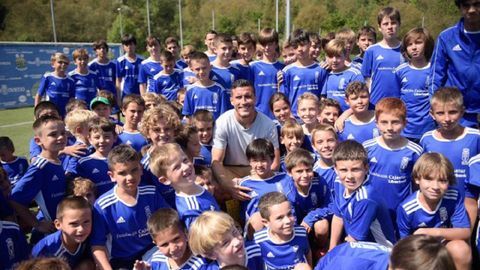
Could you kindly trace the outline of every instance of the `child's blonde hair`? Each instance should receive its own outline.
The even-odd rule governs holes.
[[[81,109],[79,110],[75,110],[68,113],[65,118],[65,124],[68,130],[74,135],[78,135],[76,131],[77,128],[82,128],[88,131],[88,124],[97,119],[98,119],[98,115],[95,112],[87,110]]]
[[[285,165],[288,172],[289,172],[296,166],[301,164],[302,165],[306,165],[313,168],[314,162],[314,158],[313,158],[311,153],[308,151],[302,148],[298,148],[288,153],[288,154],[285,158]]]
[[[62,61],[67,63],[68,64],[70,62],[68,56],[63,53],[57,52],[53,54],[52,53],[51,60],[51,64],[54,64],[52,63]]]
[[[68,185],[67,186],[67,195],[80,196],[84,196],[88,193],[90,192],[97,197],[96,188],[95,184],[89,179],[81,177],[76,177],[73,181],[69,181]]]
[[[143,94],[142,97],[143,98],[145,103],[152,102],[156,105],[153,106],[156,107],[162,104],[167,102],[167,99],[162,95],[157,94],[153,92],[147,92]]]
[[[89,57],[87,50],[83,48],[78,48],[74,50],[73,54],[73,58],[74,62],[75,60],[80,58],[85,59],[88,61]]]
[[[342,28],[342,29],[338,31],[335,35],[335,39],[338,39],[343,41],[344,42],[354,42],[356,37],[355,33],[352,29],[348,28]]]
[[[342,39],[336,38],[330,41],[326,44],[324,49],[325,53],[328,57],[332,57],[337,56],[346,55],[346,45],[344,40]]]
[[[414,165],[412,172],[412,177],[415,181],[421,178],[426,178],[430,177],[435,176],[443,180],[447,180],[450,185],[456,185],[456,180],[453,166],[449,159],[442,154],[435,152],[430,153],[425,153],[418,159]]]
[[[153,128],[160,121],[164,120],[168,126],[170,126],[174,131],[174,135],[176,136],[180,130],[182,126],[179,118],[177,114],[170,109],[171,108],[163,104],[158,107],[153,108],[147,111],[143,116],[142,121],[140,127],[140,132],[147,138],[149,130]]]
[[[186,47],[185,45],[181,51],[181,56],[184,57],[189,57],[192,53],[196,51],[195,47],[191,45],[186,45]]]
[[[223,212],[213,211],[205,211],[192,223],[189,232],[189,242],[191,250],[195,255],[200,255],[206,257],[211,256],[214,248],[224,240],[226,234],[236,229],[235,223],[232,217]]]
[[[174,143],[169,143],[159,146],[154,146],[150,154],[150,163],[149,167],[151,171],[155,176],[160,177],[166,177],[167,168],[172,162],[172,157],[178,156],[179,154],[184,153],[182,149],[178,144]]]
[[[299,124],[293,119],[287,119],[281,129],[281,137],[287,136],[292,134],[297,138],[304,138],[304,132],[302,126]]]
[[[439,104],[453,103],[459,109],[463,110],[464,108],[464,102],[462,93],[456,88],[454,87],[441,87],[434,93],[430,101],[431,109],[434,105]]]
[[[337,140],[338,140],[338,136],[334,128],[330,125],[323,124],[319,124],[311,131],[312,144],[314,143],[316,134],[321,131],[328,131],[332,133]]]
[[[183,231],[184,227],[178,215],[177,211],[171,208],[163,208],[154,212],[149,218],[147,222],[147,227],[151,236],[153,238],[160,232],[166,229],[171,228],[177,228]]]
[[[319,108],[320,104],[319,98],[315,95],[314,94],[309,92],[304,92],[299,98],[298,96],[297,103],[297,107],[299,107],[302,101],[306,100],[310,100],[314,101],[316,109],[317,108]]]

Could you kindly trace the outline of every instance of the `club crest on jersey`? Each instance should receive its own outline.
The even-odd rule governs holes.
[[[442,222],[443,223],[447,221],[448,219],[448,213],[446,208],[445,207],[441,207],[439,210],[440,218]]]
[[[7,238],[6,241],[8,251],[9,259],[11,260],[15,258],[15,252],[13,240],[11,238]]]
[[[468,165],[468,163],[470,159],[470,150],[467,148],[463,148],[462,153],[461,162],[462,160],[461,164],[464,165]]]
[[[213,104],[217,104],[218,102],[218,94],[217,93],[213,93]]]
[[[341,78],[338,85],[338,89],[344,89],[345,87],[345,78]]]
[[[317,205],[318,203],[318,198],[316,194],[314,193],[312,193],[311,198],[312,203],[313,205]]]
[[[151,210],[149,206],[145,206],[144,211],[145,209],[145,213],[148,219],[151,215],[152,215]]]
[[[401,161],[400,167],[400,171],[402,171],[403,172],[407,167],[410,161],[411,160],[407,157],[403,157]]]
[[[373,135],[374,138],[380,136],[379,130],[376,128],[375,127],[372,131]]]

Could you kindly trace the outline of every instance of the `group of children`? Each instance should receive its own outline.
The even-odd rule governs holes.
[[[464,111],[462,94],[456,89],[445,87],[430,95],[426,85],[434,40],[424,28],[411,29],[401,40],[396,36],[401,22],[398,10],[388,7],[379,12],[378,23],[383,39],[377,43],[373,27],[363,27],[356,36],[352,30],[342,29],[330,42],[301,29],[295,30],[280,53],[278,35],[273,29],[262,29],[256,39],[249,33],[240,34],[236,49],[230,36],[210,31],[205,37],[206,53],[185,46],[180,60],[177,40],[169,37],[162,52],[158,38],[147,37],[148,58],[144,60],[135,54],[136,39],[128,34],[122,40],[125,55],[112,62],[107,58],[108,46],[103,40],[94,44],[97,58],[89,63],[86,49],[76,49],[73,54],[76,69],[67,74],[68,58],[59,52],[52,56],[53,72],[44,75],[35,100],[33,137],[30,143],[30,160],[15,156],[13,142],[7,137],[0,137],[0,247],[0,269],[13,269],[30,257],[61,257],[74,269],[313,269],[335,269],[339,268],[387,269],[417,269],[430,265],[435,269],[469,269],[473,261],[470,240],[477,218],[480,184],[476,177],[480,172],[480,131],[460,124]],[[228,207],[230,197],[215,179],[210,167],[215,120],[230,108],[231,85],[238,79],[250,80],[255,90],[256,110],[270,117],[277,125],[282,157],[279,171],[272,169],[275,153],[274,144],[266,138],[257,138],[248,143],[245,153],[252,172],[235,183],[251,198],[241,202],[239,209]],[[355,38],[361,54],[350,60]],[[325,62],[317,59],[323,44]],[[25,235],[28,231],[30,235],[31,253]],[[122,123],[116,115],[118,109],[124,117]],[[31,262],[24,262],[19,269],[25,269]],[[235,49],[240,59],[232,60]],[[30,211],[37,205],[40,211]]]

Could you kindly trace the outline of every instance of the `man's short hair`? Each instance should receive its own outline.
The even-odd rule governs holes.
[[[392,20],[397,21],[400,25],[401,23],[401,18],[399,10],[395,8],[391,7],[383,7],[379,12],[377,16],[377,22],[380,27],[382,20],[386,17],[390,18]]]
[[[129,162],[137,162],[139,163],[141,158],[140,154],[135,151],[130,145],[122,144],[115,146],[110,152],[107,159],[108,161],[108,166],[110,171],[112,171],[115,165],[121,163],[121,164],[125,164]]]
[[[234,81],[232,85],[232,92],[233,90],[233,89],[247,87],[251,87],[253,91],[254,96],[255,94],[255,89],[252,83],[248,80],[243,79],[239,79],[235,81]]]
[[[357,160],[362,161],[363,165],[368,165],[368,155],[363,145],[356,141],[352,140],[348,140],[341,142],[337,145],[335,149],[332,158],[335,165],[339,161],[353,161]]]
[[[58,204],[56,212],[56,218],[60,220],[62,219],[65,211],[69,209],[76,210],[86,209],[91,212],[91,206],[89,202],[83,197],[77,196],[73,196],[71,197],[67,197],[65,198]]]
[[[161,208],[154,212],[149,218],[147,222],[147,227],[152,238],[154,238],[160,232],[166,229],[173,228],[177,228],[180,230],[184,230],[184,226],[180,220],[178,213],[174,209],[170,208]]]
[[[401,99],[393,97],[387,97],[382,99],[376,104],[375,109],[375,119],[378,120],[381,114],[384,113],[388,113],[400,118],[401,119],[405,122],[406,120],[407,109],[405,104]]]
[[[269,220],[270,217],[272,213],[271,214],[270,208],[275,205],[278,205],[285,202],[289,202],[287,198],[283,193],[279,192],[271,192],[264,194],[260,199],[258,204],[258,208],[261,216],[264,219]]]
[[[310,152],[302,148],[299,148],[295,149],[286,155],[285,160],[285,165],[288,172],[289,172],[296,166],[302,164],[313,168],[314,162],[315,162]]]

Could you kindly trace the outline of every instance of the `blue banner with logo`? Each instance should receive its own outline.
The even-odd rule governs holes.
[[[66,54],[70,60],[70,64],[69,71],[75,69],[72,55],[74,50],[78,48],[83,48],[87,49],[91,59],[96,58],[91,43],[44,43],[0,42],[0,109],[15,108],[30,106],[34,106],[34,98],[37,92],[38,86],[43,75],[47,72],[53,71],[50,60],[52,54],[59,52]],[[109,44],[109,57],[114,60],[120,56],[121,44]]]

